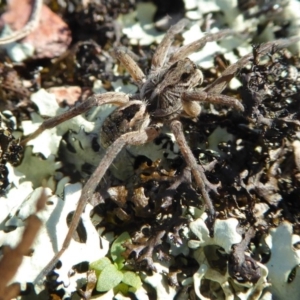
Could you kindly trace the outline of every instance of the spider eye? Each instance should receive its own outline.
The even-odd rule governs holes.
[[[184,81],[186,81],[190,76],[190,74],[188,73],[183,73],[181,76],[181,80]]]

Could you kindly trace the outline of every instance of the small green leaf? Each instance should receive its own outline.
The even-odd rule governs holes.
[[[125,259],[123,258],[121,254],[126,250],[122,245],[124,242],[130,240],[130,236],[129,236],[128,232],[124,232],[113,242],[110,253],[113,260],[119,267],[120,268],[122,268],[122,265]]]
[[[98,280],[96,290],[100,292],[103,292],[108,291],[116,286],[122,281],[123,277],[123,273],[117,269],[114,265],[110,264],[103,269],[98,278]]]
[[[123,283],[124,282],[119,283],[114,289],[114,293],[115,295],[119,293],[122,293],[123,295],[127,295],[129,290],[129,286],[128,285]]]
[[[101,272],[107,265],[111,265],[112,264],[109,258],[105,257],[102,258],[94,262],[90,263],[90,268],[91,270],[95,270],[97,277],[99,276]]]
[[[130,271],[127,271],[123,273],[123,277],[122,282],[126,284],[135,288],[136,289],[140,288],[142,284],[140,277],[135,273]]]
[[[102,271],[107,265],[112,264],[112,263],[109,258],[105,257],[102,258],[94,262],[90,263],[90,269]]]

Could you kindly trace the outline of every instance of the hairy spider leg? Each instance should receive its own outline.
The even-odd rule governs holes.
[[[220,94],[214,94],[208,93],[202,90],[196,90],[192,91],[187,91],[183,93],[181,98],[184,111],[191,117],[195,117],[199,116],[197,110],[192,106],[195,106],[195,102],[207,102],[213,104],[222,105],[230,107],[242,112],[244,111],[244,107],[239,100],[236,99],[232,97]]]
[[[220,94],[226,87],[230,81],[235,75],[238,71],[240,69],[244,67],[254,58],[252,53],[248,53],[250,54],[244,56],[237,61],[233,64],[229,66],[223,71],[222,75],[213,82],[204,88],[203,91],[214,94]],[[280,39],[262,44],[261,44],[257,50],[257,54],[260,56],[266,55],[274,47],[279,49],[287,47],[299,41],[300,37],[298,36],[294,36],[286,39]]]
[[[145,80],[145,75],[138,65],[134,60],[127,49],[123,47],[119,47],[114,49],[114,54],[115,56],[121,63],[124,66],[131,76],[136,84],[137,84],[140,89],[143,84],[144,84]]]
[[[211,200],[208,193],[207,186],[209,190],[214,190],[215,193],[217,193],[217,185],[215,186],[208,182],[204,173],[203,167],[199,166],[193,154],[188,145],[184,135],[181,122],[177,120],[175,120],[170,123],[170,128],[174,135],[179,147],[182,154],[187,164],[191,169],[191,171],[196,181],[196,182],[200,189],[205,203],[209,210],[211,219],[215,217],[215,210]]]
[[[129,98],[127,94],[119,92],[107,92],[109,93],[94,95],[90,97],[85,101],[79,105],[74,107],[71,109],[59,115],[49,119],[45,120],[36,131],[31,134],[20,143],[24,145],[29,141],[35,138],[39,135],[45,130],[53,128],[58,125],[66,121],[87,111],[91,108],[95,106],[100,106],[104,104],[112,104],[118,106],[122,106],[129,102]]]

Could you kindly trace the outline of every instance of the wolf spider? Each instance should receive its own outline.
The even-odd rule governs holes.
[[[168,125],[176,139],[182,155],[187,165],[190,169],[203,198],[212,221],[215,215],[215,210],[209,195],[210,190],[217,193],[218,185],[214,185],[207,180],[202,166],[198,164],[186,141],[180,120],[181,117],[190,118],[198,117],[201,111],[199,102],[207,102],[227,106],[241,112],[245,109],[239,100],[220,94],[238,70],[249,62],[253,57],[252,53],[241,58],[234,64],[229,66],[218,79],[203,89],[194,89],[204,80],[201,72],[187,56],[201,49],[207,42],[219,40],[223,38],[237,33],[232,30],[224,30],[217,33],[210,33],[196,41],[181,47],[171,53],[171,47],[176,35],[182,31],[186,25],[187,21],[183,19],[169,29],[162,41],[158,46],[153,56],[151,68],[147,78],[132,57],[129,51],[123,48],[119,48],[114,51],[116,57],[127,70],[139,89],[139,93],[131,96],[121,92],[109,92],[98,95],[93,95],[81,104],[58,116],[45,120],[37,130],[23,141],[23,144],[37,136],[45,130],[52,128],[69,119],[85,112],[95,106],[106,104],[112,104],[119,107],[113,114],[125,115],[124,119],[117,124],[119,133],[117,138],[113,137],[104,124],[102,130],[102,139],[110,145],[100,163],[83,188],[79,202],[69,227],[68,233],[60,250],[43,270],[40,276],[46,275],[55,265],[64,251],[69,245],[78,224],[86,203],[90,201],[97,186],[119,152],[127,145],[141,145],[152,141],[158,136],[163,125]],[[285,47],[299,39],[291,38],[287,40],[280,40],[263,44],[256,53],[264,55],[273,47]]]

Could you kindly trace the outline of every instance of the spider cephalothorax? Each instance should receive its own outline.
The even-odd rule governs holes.
[[[79,203],[69,227],[69,231],[61,249],[45,268],[41,275],[44,275],[53,268],[57,261],[64,251],[68,247],[86,204],[90,201],[95,190],[105,173],[121,150],[128,145],[142,145],[152,141],[159,136],[161,128],[164,124],[169,127],[175,138],[181,153],[194,178],[195,184],[201,195],[213,221],[215,210],[209,195],[211,191],[217,193],[218,185],[210,183],[206,177],[204,169],[197,161],[187,143],[184,134],[180,120],[181,117],[196,118],[200,113],[200,102],[207,102],[225,106],[244,112],[244,107],[237,99],[221,94],[229,82],[240,68],[246,65],[253,57],[252,53],[248,54],[226,69],[221,76],[209,85],[201,89],[196,88],[203,82],[202,73],[188,57],[192,53],[201,49],[207,42],[219,40],[236,33],[231,30],[224,30],[217,33],[209,34],[194,42],[176,49],[171,53],[170,49],[176,34],[182,31],[186,24],[187,20],[182,20],[169,29],[153,56],[150,73],[146,76],[134,60],[130,52],[123,48],[115,49],[115,56],[129,72],[133,80],[139,89],[139,93],[134,96],[119,92],[109,92],[91,96],[83,103],[56,117],[46,120],[39,129],[27,138],[24,143],[38,135],[46,129],[54,127],[71,118],[85,112],[95,106],[106,104],[112,104],[119,107],[104,123],[101,130],[101,145],[106,151],[105,155],[83,188]],[[256,55],[263,55],[267,53],[274,47],[284,47],[300,39],[296,37],[288,40],[280,40],[264,44],[257,50]]]
[[[184,105],[182,98],[184,93],[193,89],[197,85],[201,84],[203,80],[202,73],[188,57],[183,60],[180,60],[172,65],[167,69],[162,71],[161,74],[157,74],[156,77],[146,81],[141,90],[141,97],[147,99],[149,104],[148,108],[150,115],[156,119],[162,118],[173,119],[181,115],[185,112],[185,114],[189,115],[189,111],[188,105]],[[192,113],[196,116],[201,112],[197,110]]]

